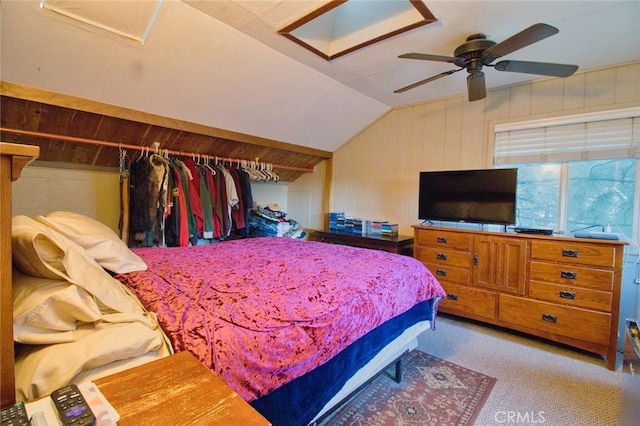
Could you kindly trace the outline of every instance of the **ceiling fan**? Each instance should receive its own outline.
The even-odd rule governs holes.
[[[509,60],[505,60],[492,64],[496,59],[556,34],[560,31],[556,28],[545,23],[537,23],[499,43],[487,39],[485,34],[475,34],[468,37],[465,43],[456,48],[453,56],[447,56],[417,53],[408,53],[400,55],[400,58],[436,61],[453,63],[460,68],[447,71],[417,82],[394,91],[394,93],[401,93],[452,74],[464,69],[468,71],[467,84],[469,102],[486,98],[486,87],[483,66],[489,66],[499,71],[504,71],[562,77],[568,77],[577,71],[577,65]]]

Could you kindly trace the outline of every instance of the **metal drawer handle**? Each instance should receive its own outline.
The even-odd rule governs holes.
[[[454,294],[447,294],[447,299],[451,300],[456,301],[458,300],[458,296]]]
[[[447,260],[447,255],[443,253],[438,253],[437,255],[437,259],[440,260]]]
[[[442,243],[444,244],[448,243],[448,239],[445,237],[437,237],[437,241],[438,243]]]
[[[440,276],[445,276],[447,275],[447,271],[446,270],[438,269],[437,271],[436,269],[436,274]]]
[[[572,300],[576,298],[575,292],[566,291],[561,290],[559,293],[560,298],[567,299],[572,299]]]
[[[568,271],[561,271],[560,276],[565,279],[571,279],[575,280],[577,277],[577,273]]]
[[[549,322],[556,323],[557,321],[557,317],[556,315],[546,314],[543,313],[542,316],[542,320]]]
[[[562,256],[564,257],[568,257],[577,258],[578,256],[578,250],[571,250],[563,249],[562,252]]]

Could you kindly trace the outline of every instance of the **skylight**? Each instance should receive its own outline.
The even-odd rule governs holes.
[[[421,0],[333,0],[323,6],[302,17],[279,31],[279,33],[327,60],[331,60],[385,39],[421,26],[428,24],[437,20]]]
[[[145,1],[133,0],[107,1],[65,0],[38,0],[39,6],[84,23],[119,35],[139,42],[144,44],[163,0],[149,0]]]

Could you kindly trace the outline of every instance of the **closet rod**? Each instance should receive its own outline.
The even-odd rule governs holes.
[[[118,143],[77,137],[52,134],[25,130],[13,129],[0,127],[0,132],[10,133],[14,134],[47,138],[67,141],[71,142],[84,143],[103,146],[143,151],[150,150],[154,148],[144,146]],[[213,160],[217,158],[219,161],[234,162],[238,162],[247,161],[251,162],[256,160],[246,160],[215,156],[204,154],[200,154],[173,150],[161,149],[161,152],[172,155],[196,158],[198,157]],[[310,173],[314,172],[314,169],[282,165],[278,165],[259,161],[257,163],[268,164],[277,169],[298,171]]]

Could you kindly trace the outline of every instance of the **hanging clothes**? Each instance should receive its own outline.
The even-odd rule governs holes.
[[[208,175],[210,172],[204,165],[198,165],[196,168],[199,175],[199,194],[201,203],[203,219],[203,231],[202,238],[207,239],[214,239],[214,225],[213,210],[211,190]]]
[[[218,191],[219,196],[217,200],[220,207],[219,211],[221,219],[221,237],[224,238],[229,236],[231,228],[231,222],[229,202],[227,191],[227,182],[222,166],[219,165],[215,167],[217,172],[216,175],[216,188]]]
[[[244,217],[245,223],[244,232],[240,233],[245,237],[249,237],[250,235],[249,219],[251,210],[253,209],[253,201],[251,183],[250,175],[246,171],[241,168],[236,168],[239,176],[241,192],[242,192],[242,199],[244,207]]]
[[[236,190],[237,198],[238,196],[236,205],[232,208],[231,212],[232,222],[232,230],[237,231],[240,236],[246,227],[245,218],[245,214],[244,201],[242,195],[242,189],[240,183],[240,179],[239,174],[236,168],[231,167],[227,170],[232,178],[234,186]]]
[[[183,162],[189,171],[189,178],[188,182],[189,188],[189,200],[191,205],[191,209],[195,223],[195,230],[193,234],[196,238],[201,238],[204,230],[204,220],[200,195],[200,175],[194,161],[190,159]]]
[[[132,246],[181,246],[196,245],[203,240],[222,240],[228,238],[234,231],[234,236],[249,237],[249,213],[254,204],[251,192],[251,177],[246,171],[239,167],[219,165],[201,164],[189,159],[184,161],[155,154],[151,155],[142,155],[129,165],[129,235]]]
[[[145,246],[164,245],[164,211],[166,207],[166,196],[168,165],[164,158],[156,154],[141,156],[130,165],[129,185],[130,190],[129,209],[129,244],[135,246]]]

